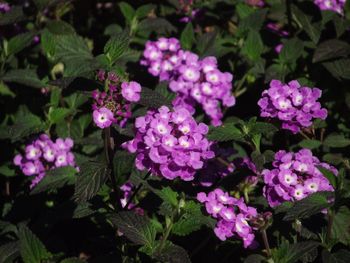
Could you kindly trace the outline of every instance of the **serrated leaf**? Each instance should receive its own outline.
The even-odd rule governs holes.
[[[21,51],[25,48],[32,44],[33,38],[35,35],[35,34],[31,32],[26,32],[28,33],[24,33],[17,35],[9,40],[7,47],[7,55],[10,56],[15,54]]]
[[[264,46],[261,38],[259,32],[252,30],[249,33],[247,38],[242,49],[243,52],[250,60],[255,61],[259,60],[264,50]]]
[[[256,9],[256,11],[247,16],[243,19],[241,21],[239,25],[239,30],[244,31],[252,30],[259,31],[264,23],[267,12],[267,9]]]
[[[178,205],[178,193],[174,191],[169,187],[164,187],[160,190],[157,190],[156,193],[163,201],[170,204],[175,207]]]
[[[45,176],[35,187],[31,192],[31,194],[35,194],[40,193],[44,191],[50,190],[54,190],[62,187],[67,184],[69,185],[74,184],[75,178],[75,176],[74,176],[77,172],[76,168],[75,168],[71,166],[64,166],[66,167],[62,167],[56,168],[52,170],[47,171]]]
[[[319,148],[322,144],[322,142],[318,140],[310,139],[304,139],[306,140],[302,140],[299,144],[299,146],[303,148],[314,149]]]
[[[94,161],[89,161],[82,164],[80,169],[82,169],[76,179],[75,188],[74,199],[78,202],[83,202],[88,200],[92,198],[100,189],[105,182],[107,178],[110,173],[110,169],[108,168],[106,163],[102,162]]]
[[[343,135],[339,134],[331,134],[327,136],[323,143],[326,146],[334,148],[342,148],[350,145],[350,139],[345,138]]]
[[[75,257],[70,257],[72,258],[67,258],[62,260],[62,261],[59,262],[61,263],[82,263],[87,262]]]
[[[0,262],[3,263],[11,263],[15,261],[15,258],[17,258],[19,254],[19,243],[16,241],[12,241],[14,242],[9,242],[0,246]]]
[[[217,37],[217,32],[215,31],[211,32],[208,32],[199,36],[197,39],[196,43],[196,47],[201,58],[203,58],[207,56],[214,55],[216,54],[215,41]]]
[[[122,56],[124,52],[128,49],[130,39],[129,39],[128,35],[124,32],[117,35],[114,35],[109,39],[104,48],[104,52],[106,56],[112,65],[119,57],[121,57]]]
[[[350,79],[350,59],[346,58],[347,59],[339,59],[334,61],[328,62],[323,62],[322,64],[335,78],[340,79]]]
[[[147,5],[143,5],[138,8],[137,7],[136,13],[136,17],[139,19],[141,19],[147,16],[152,10],[156,8],[156,5],[152,4],[145,4]]]
[[[194,31],[192,23],[187,23],[186,27],[184,29],[181,34],[180,39],[181,44],[182,48],[189,50],[190,50],[193,44],[195,39],[194,35]]]
[[[50,107],[48,115],[48,119],[52,125],[58,123],[66,118],[70,113],[71,115],[71,109],[65,108],[60,108],[62,107],[56,108]]]
[[[158,108],[162,106],[167,106],[171,108],[171,101],[170,101],[156,91],[153,90],[148,88],[142,87],[141,93],[141,97],[139,102],[138,103],[144,106],[150,107],[153,108]]]
[[[24,109],[19,111],[16,115],[16,119],[14,124],[9,126],[4,126],[0,128],[0,139],[9,139],[13,142],[17,141],[23,138],[32,134],[40,132],[46,129],[44,124],[39,117],[33,114],[26,109]]]
[[[117,151],[114,156],[113,159],[113,163],[115,175],[117,179],[119,179],[126,175],[131,173],[134,162],[135,156],[125,151]]]
[[[336,39],[332,39],[323,42],[317,47],[313,56],[313,63],[321,62],[326,60],[333,59],[341,57],[345,57],[350,54],[350,45],[347,43],[343,41]]]
[[[9,12],[5,13],[0,15],[0,26],[8,25],[16,23],[22,21],[26,19],[26,17],[23,12],[23,7],[21,6],[14,6],[16,5],[12,6]]]
[[[273,255],[274,262],[285,263],[295,263],[309,253],[310,253],[317,248],[320,244],[320,243],[313,241],[304,241],[306,242],[301,242],[294,244],[283,243]]]
[[[332,228],[332,237],[334,238],[345,245],[348,246],[350,245],[350,209],[345,206],[341,206],[335,214],[334,217]]]
[[[241,131],[231,123],[227,123],[219,127],[211,127],[209,133],[207,137],[209,140],[221,142],[233,140],[240,140],[244,137]]]
[[[20,253],[24,263],[36,263],[41,262],[48,259],[52,257],[51,253],[47,250],[43,244],[30,229],[26,226],[22,224],[19,227],[18,235],[19,241]]]
[[[283,219],[284,220],[289,221],[297,219],[300,219],[307,218],[322,211],[322,210],[331,206],[331,202],[328,201],[328,198],[332,196],[334,194],[331,192],[317,192],[313,194],[312,194],[305,198],[299,201],[296,201],[293,206],[286,214]]]
[[[292,5],[292,12],[296,21],[299,25],[308,35],[312,41],[316,44],[318,43],[321,33],[321,27],[320,23],[312,23],[311,21],[311,17],[310,17],[306,15],[299,9],[296,6]]]
[[[60,35],[75,34],[75,31],[73,27],[69,24],[64,21],[60,20],[51,20],[47,23],[46,27],[50,33],[54,34],[55,35]]]
[[[189,256],[186,251],[185,249],[170,242],[166,242],[166,244],[162,250],[156,254],[156,257],[164,262],[175,263],[189,263],[191,262]]]
[[[169,34],[172,32],[177,32],[177,28],[172,25],[169,21],[165,19],[160,17],[155,17],[157,18],[147,18],[141,21],[138,26],[138,31],[141,32],[145,31],[148,32],[152,32],[154,31],[158,33],[159,34]]]
[[[120,231],[130,240],[136,244],[141,245],[145,245],[149,247],[149,248],[153,248],[155,244],[156,230],[149,220],[146,216],[142,216],[131,211],[126,211],[124,212],[120,212],[110,218],[112,222],[118,229]]]
[[[322,252],[322,262],[325,263],[346,263],[350,262],[350,253],[348,250],[342,249],[341,249],[334,253],[330,253],[328,250],[324,249]]]
[[[28,69],[15,69],[7,72],[2,78],[3,81],[8,82],[12,82],[35,88],[41,88],[46,86],[38,77],[35,71],[36,70]]]
[[[122,13],[128,22],[131,23],[135,15],[135,11],[133,7],[129,4],[125,2],[122,2],[118,4]]]
[[[304,47],[303,42],[297,38],[293,38],[285,42],[279,56],[280,61],[281,61],[286,64],[294,63],[302,54]]]

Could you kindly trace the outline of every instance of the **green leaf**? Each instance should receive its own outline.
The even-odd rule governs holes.
[[[313,194],[312,194],[305,198],[299,201],[294,202],[294,204],[292,208],[288,211],[287,212],[283,219],[283,220],[290,221],[297,219],[300,219],[307,218],[322,211],[322,210],[331,206],[331,202],[328,201],[328,198],[334,194],[331,192],[317,192]]]
[[[8,166],[12,164],[7,165],[6,164],[1,166],[0,167],[0,175],[2,175],[6,177],[11,177],[16,175],[15,170],[8,168],[10,167]]]
[[[17,241],[12,241],[14,242],[9,242],[0,246],[0,262],[3,263],[11,263],[16,261],[14,260],[18,257],[19,253],[19,245]]]
[[[152,18],[151,17],[143,20],[139,23],[138,28],[138,32],[142,32],[146,31],[147,32],[151,32],[155,31],[159,34],[169,34],[172,32],[177,32],[177,28],[172,25],[168,20],[160,17]]]
[[[20,22],[26,19],[26,17],[23,12],[23,8],[22,6],[18,6],[12,5],[10,11],[6,13],[0,15],[0,26],[8,25],[12,25],[18,22]]]
[[[336,240],[342,243],[347,246],[349,246],[350,244],[350,212],[349,208],[345,206],[341,206],[336,212],[334,216],[334,219],[332,227],[332,237]]]
[[[195,39],[194,35],[194,31],[192,23],[188,23],[182,32],[180,38],[181,45],[183,49],[185,49],[190,50],[193,44]]]
[[[189,263],[191,262],[189,256],[186,251],[186,250],[181,247],[174,244],[169,241],[170,242],[166,242],[166,244],[162,250],[156,254],[154,258],[156,258],[164,262],[175,263]]]
[[[262,54],[264,50],[264,46],[261,38],[259,32],[252,30],[249,33],[247,38],[242,49],[242,51],[249,59],[253,61],[257,61],[261,58],[261,54]]]
[[[52,125],[58,123],[68,116],[72,112],[71,109],[65,108],[60,108],[62,107],[56,108],[50,107],[48,115],[48,119]]]
[[[211,127],[209,133],[207,137],[209,140],[222,142],[226,141],[235,140],[240,140],[244,137],[241,131],[231,123],[227,123],[219,127]]]
[[[113,159],[113,164],[114,168],[115,176],[117,179],[117,180],[121,178],[126,175],[131,173],[135,158],[135,156],[125,151],[117,151],[114,156]]]
[[[133,7],[129,4],[125,2],[122,2],[118,4],[122,13],[126,19],[130,25],[135,15],[135,11]]]
[[[294,5],[292,5],[292,12],[294,16],[294,18],[299,25],[299,27],[305,31],[313,42],[316,44],[318,43],[321,33],[321,24],[319,23],[312,23],[311,20],[312,18],[306,15],[299,9]]]
[[[274,262],[283,263],[295,263],[302,259],[304,257],[309,253],[312,253],[320,244],[320,243],[313,241],[304,241],[306,242],[301,242],[294,244],[282,243],[282,244],[278,249],[278,250],[273,253],[273,256]]]
[[[350,145],[350,139],[345,138],[343,135],[339,134],[331,134],[327,136],[323,143],[326,146],[334,148],[342,148]]]
[[[256,11],[247,16],[243,19],[241,21],[239,24],[239,30],[244,32],[245,31],[253,30],[255,31],[259,31],[264,23],[267,12],[267,9],[256,9]]]
[[[106,44],[104,48],[104,52],[106,56],[109,60],[112,65],[118,58],[122,56],[124,52],[128,49],[130,39],[129,39],[128,35],[124,32],[122,33],[117,35],[113,35]]]
[[[46,86],[38,77],[35,71],[36,70],[28,69],[15,69],[7,72],[2,78],[3,81],[8,82],[12,82],[35,88],[41,88]]]
[[[259,263],[264,262],[265,259],[266,258],[261,255],[257,254],[252,254],[254,255],[249,255],[244,261],[244,263]]]
[[[84,163],[80,166],[81,171],[80,172],[76,179],[74,197],[77,202],[83,202],[88,200],[95,196],[105,182],[107,178],[110,173],[110,169],[108,168],[106,163],[102,162],[94,161],[89,161]]]
[[[52,257],[51,253],[47,250],[43,244],[30,229],[26,226],[22,224],[19,227],[18,235],[19,241],[20,253],[24,262],[25,263],[37,263],[51,258]]]
[[[56,45],[56,49],[55,53],[56,59],[64,63],[65,67],[64,72],[64,76],[68,77],[71,76],[78,76],[84,73],[93,71],[99,67],[98,63],[94,59],[91,53],[87,44],[82,37],[77,35],[71,34],[69,35],[62,35],[57,38]]]
[[[31,194],[36,194],[49,190],[49,191],[61,188],[65,185],[70,185],[74,184],[75,180],[75,175],[77,172],[76,168],[75,168],[71,166],[64,166],[66,167],[62,167],[56,168],[52,170],[47,171],[45,176],[36,186],[31,192]]]
[[[318,170],[322,173],[325,178],[327,178],[330,183],[333,187],[335,190],[337,187],[337,177],[329,170],[323,167],[319,166],[318,165]]]
[[[301,56],[304,49],[304,46],[302,41],[296,38],[294,38],[285,42],[281,51],[279,55],[279,60],[286,64],[294,63],[300,56]]]
[[[130,240],[136,244],[141,245],[145,245],[150,248],[152,248],[155,246],[156,230],[153,225],[150,221],[146,216],[142,216],[131,211],[126,211],[124,212],[120,212],[110,218],[112,222],[118,229],[121,232]]]
[[[350,253],[348,250],[342,249],[341,249],[336,252],[331,254],[328,250],[324,249],[322,252],[322,262],[325,263],[346,263],[350,262]]]
[[[350,59],[346,58],[348,59],[339,59],[334,61],[328,62],[323,62],[322,65],[336,78],[340,80],[341,79],[350,79]]]
[[[139,102],[138,103],[144,106],[145,106],[153,108],[158,108],[162,106],[166,106],[170,108],[172,107],[171,101],[163,96],[161,94],[154,90],[144,87],[142,87],[141,93],[141,97]]]
[[[62,261],[59,262],[61,263],[82,263],[87,262],[75,257],[70,257],[72,258],[67,258],[62,260]]]
[[[60,35],[75,34],[75,31],[73,27],[69,24],[64,21],[60,20],[52,20],[47,23],[46,27],[50,33],[51,33],[54,35]]]
[[[303,148],[314,149],[319,148],[322,144],[322,142],[318,140],[310,139],[304,139],[306,140],[302,140],[298,145]]]
[[[169,187],[164,187],[160,190],[157,190],[156,193],[163,201],[170,204],[175,207],[178,205],[178,193],[174,191]]]
[[[208,32],[199,36],[196,41],[196,47],[198,51],[197,53],[199,54],[201,58],[212,55],[216,55],[217,49],[216,51],[215,45],[215,41],[217,37],[217,32],[215,31],[211,32]]]
[[[136,12],[136,16],[139,20],[140,19],[147,17],[147,16],[152,10],[156,8],[156,5],[152,4],[145,4],[147,5],[143,5],[138,8],[137,8]]]
[[[10,56],[15,54],[21,51],[25,48],[32,44],[35,34],[31,32],[26,32],[28,33],[19,34],[9,40],[7,47],[7,56]]]
[[[350,45],[347,43],[343,41],[336,39],[332,39],[323,42],[319,45],[318,46],[313,56],[313,63],[321,62],[326,60],[338,58],[343,57],[345,57],[350,54]]]
[[[9,139],[13,142],[17,141],[23,138],[32,134],[40,132],[46,129],[44,124],[39,117],[35,115],[30,112],[25,108],[21,108],[16,115],[15,123],[13,125],[4,127],[4,126],[0,128],[0,139]]]

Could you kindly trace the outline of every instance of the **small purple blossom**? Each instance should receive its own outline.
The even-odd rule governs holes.
[[[343,14],[343,10],[345,5],[346,0],[314,0],[314,2],[320,9],[321,10],[330,10],[336,12],[340,14]]]
[[[275,154],[275,159],[273,163],[274,168],[270,170],[264,169],[262,173],[265,184],[264,189],[264,194],[270,206],[274,207],[286,201],[293,201],[300,200],[315,192],[322,191],[332,191],[334,190],[327,179],[322,174],[316,166],[320,166],[329,170],[337,176],[338,171],[334,168],[326,163],[320,162],[318,158],[312,155],[311,151],[307,149],[302,149],[295,153],[289,153],[283,150],[279,151]]]
[[[255,228],[249,224],[249,221],[257,216],[257,212],[255,208],[247,206],[242,199],[237,199],[231,196],[226,192],[218,188],[207,194],[201,192],[197,194],[197,200],[205,205],[206,210],[213,218],[217,219],[217,223],[214,229],[214,233],[220,240],[225,241],[227,238],[234,237],[242,239],[245,248],[255,246],[254,239],[255,237],[254,232]]]
[[[214,157],[214,152],[210,150],[211,143],[205,137],[208,131],[208,127],[203,123],[197,123],[194,119],[189,111],[184,108],[175,107],[174,111],[170,111],[168,107],[163,106],[157,110],[149,110],[145,116],[136,118],[135,124],[136,134],[134,139],[123,144],[123,148],[128,148],[129,152],[136,153],[135,165],[140,170],[149,170],[152,174],[162,176],[168,179],[172,180],[179,176],[183,180],[188,181],[193,180],[196,171],[202,168],[207,160]]]
[[[59,167],[68,166],[76,167],[75,160],[74,156],[71,150],[74,144],[73,140],[69,138],[64,139],[58,138],[55,142],[50,139],[46,134],[41,134],[39,138],[35,140],[30,144],[25,147],[25,155],[18,154],[15,156],[13,161],[15,165],[19,167],[22,171],[24,175],[29,176],[35,176],[31,183],[30,188],[32,188],[42,180],[45,175],[45,171]]]
[[[263,91],[261,99],[257,102],[261,110],[260,116],[262,117],[279,119],[282,123],[282,128],[289,130],[295,134],[303,128],[311,127],[313,119],[318,118],[324,120],[327,116],[327,111],[325,108],[321,108],[321,104],[317,101],[321,96],[322,93],[320,89],[316,88],[302,87],[296,80],[292,81],[287,84],[284,84],[278,80],[272,80],[270,83],[270,89]]]
[[[161,38],[156,41],[147,41],[141,64],[148,67],[148,72],[154,76],[158,76],[161,81],[165,80],[169,82],[169,88],[178,95],[173,101],[173,105],[184,107],[194,114],[197,103],[201,105],[206,114],[211,118],[212,124],[216,126],[220,125],[223,114],[221,110],[221,106],[230,107],[235,104],[235,98],[231,93],[233,75],[227,72],[221,72],[218,68],[216,57],[207,57],[201,60],[197,55],[189,51],[182,50],[179,41],[174,38]]]
[[[126,122],[132,115],[131,110],[131,102],[136,102],[140,100],[140,96],[141,88],[140,84],[134,81],[128,82],[122,82],[121,84],[119,79],[114,72],[110,72],[106,73],[105,71],[101,70],[97,73],[97,79],[101,81],[108,81],[108,92],[101,92],[97,90],[92,92],[92,98],[95,100],[92,106],[93,112],[93,119],[95,124],[101,129],[109,127],[113,124],[116,124],[122,127],[125,126]]]

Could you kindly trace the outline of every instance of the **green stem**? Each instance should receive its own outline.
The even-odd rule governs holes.
[[[159,252],[160,250],[161,252],[164,247],[167,240],[168,239],[172,229],[173,225],[173,215],[170,219],[170,221],[168,225],[165,230],[165,231],[161,240],[161,243],[159,247]]]
[[[243,191],[244,195],[244,199],[246,204],[250,203],[249,202],[249,198],[248,191],[246,190]]]
[[[121,205],[119,195],[119,193],[116,180],[114,176],[113,165],[112,161],[113,159],[113,151],[111,143],[111,132],[110,127],[108,127],[104,129],[104,144],[105,156],[107,161],[108,167],[110,170],[109,176],[111,181],[115,199],[114,201],[114,205],[112,206],[116,207],[117,206],[121,211]]]
[[[329,242],[332,238],[332,230],[334,219],[334,213],[332,209],[328,209],[328,221],[326,237],[327,242]]]
[[[271,252],[268,239],[267,234],[265,229],[261,230],[261,232],[264,244],[266,249],[267,255],[269,257],[271,257],[272,253],[271,255]]]
[[[124,205],[124,210],[128,210],[128,207],[137,194],[139,192],[143,185],[142,181],[135,190],[132,195],[129,199],[125,206]],[[151,174],[151,172],[148,172],[143,179],[144,181],[148,179],[148,178]]]

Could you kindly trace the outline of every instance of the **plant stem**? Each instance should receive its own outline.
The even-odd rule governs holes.
[[[110,170],[109,176],[111,181],[114,194],[115,197],[114,204],[118,207],[120,211],[122,209],[119,196],[119,193],[116,180],[114,176],[114,172],[112,160],[113,160],[113,151],[111,141],[111,132],[110,127],[108,127],[104,129],[104,146],[105,154],[108,166]]]
[[[287,13],[288,27],[288,31],[290,36],[293,36],[292,18],[291,5],[292,1],[290,0],[286,0],[286,9]]]
[[[265,229],[261,230],[261,232],[264,244],[266,249],[267,255],[269,257],[271,257],[271,252],[268,240],[267,234]]]
[[[130,198],[129,199],[125,206],[124,205],[124,210],[128,210],[128,207],[134,198],[140,190],[142,188],[143,184],[142,181],[137,187]],[[147,180],[148,178],[151,174],[151,172],[148,172],[143,179],[143,180]]]
[[[302,131],[299,132],[305,139],[310,140],[310,137],[309,137]]]
[[[7,179],[5,183],[5,194],[6,196],[10,196],[10,183],[8,179]]]
[[[328,221],[326,239],[328,241],[330,241],[332,237],[332,229],[334,218],[334,212],[330,209],[328,209]]]
[[[249,198],[248,191],[246,190],[242,191],[244,192],[244,199],[246,204],[250,203],[249,202]]]
[[[161,240],[161,243],[159,247],[159,251],[162,251],[163,247],[164,249],[165,243],[167,240],[171,232],[173,225],[173,215],[170,219],[170,221],[167,227]]]

